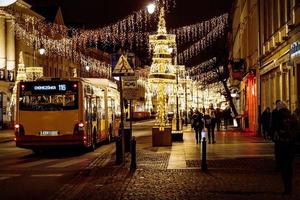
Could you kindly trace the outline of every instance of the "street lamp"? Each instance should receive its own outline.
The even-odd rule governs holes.
[[[42,45],[39,50],[39,54],[42,55],[44,55],[46,51],[44,47]]]
[[[153,14],[155,10],[156,7],[154,3],[150,3],[147,7],[148,12],[149,14]]]
[[[6,7],[16,2],[18,0],[1,0],[0,3],[0,7]]]
[[[87,64],[85,67],[85,68],[88,72],[90,70],[90,66]]]

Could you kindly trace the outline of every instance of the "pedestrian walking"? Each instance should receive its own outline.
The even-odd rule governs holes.
[[[193,121],[192,124],[192,128],[194,128],[195,132],[195,137],[197,145],[199,142],[199,134],[200,136],[200,140],[201,138],[201,133],[203,129],[204,125],[203,120],[203,115],[197,110],[196,110],[192,117]]]
[[[216,108],[216,119],[217,131],[220,131],[221,121],[222,116],[222,112],[220,108],[218,108],[220,107]]]
[[[223,112],[223,117],[225,129],[226,131],[229,124],[229,122],[231,115],[231,111],[230,107],[226,102],[226,106]]]
[[[191,107],[188,113],[189,122],[192,126],[192,123],[193,119],[192,118],[194,113],[192,108]]]
[[[298,124],[298,126],[296,126],[295,136],[295,140],[297,141],[295,141],[298,145],[300,142],[300,108],[296,108],[293,113],[293,119],[294,119],[296,124]]]
[[[271,119],[271,114],[270,109],[268,106],[264,111],[261,116],[261,119],[262,131],[264,139],[265,140],[269,139],[270,135],[270,131]]]
[[[275,164],[276,170],[278,170],[280,169],[279,156],[279,144],[278,131],[280,127],[279,124],[279,110],[281,109],[282,105],[280,100],[276,100],[276,106],[274,110],[272,111],[271,118],[271,130],[270,132],[271,138],[274,143],[274,148]]]
[[[212,102],[209,106],[208,110],[206,115],[204,115],[205,125],[206,129],[207,127],[208,137],[208,142],[210,145],[212,141],[212,143],[216,143],[215,140],[215,136],[214,132],[216,121],[216,113],[214,108],[213,107],[213,106]]]
[[[293,163],[295,156],[295,134],[298,129],[299,124],[297,124],[297,121],[291,113],[286,107],[286,105],[282,102],[280,102],[280,104],[277,115],[278,119],[278,128],[277,132],[278,138],[277,144],[278,142],[279,156],[278,154],[279,163],[279,167],[281,174],[284,186],[284,193],[282,194],[291,194],[292,190],[293,167]]]

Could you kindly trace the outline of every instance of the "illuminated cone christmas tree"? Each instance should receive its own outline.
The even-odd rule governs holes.
[[[176,66],[173,62],[173,58],[176,53],[176,35],[172,34],[167,34],[164,10],[165,9],[161,8],[160,13],[158,25],[158,29],[157,34],[149,36],[150,47],[153,52],[152,62],[149,76],[149,80],[151,91],[157,98],[158,103],[157,108],[157,113],[156,126],[157,124],[162,131],[166,125],[167,121],[166,114],[166,97],[174,92],[174,88],[176,77]]]

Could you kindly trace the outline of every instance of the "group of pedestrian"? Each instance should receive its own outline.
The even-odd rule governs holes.
[[[274,143],[275,165],[277,170],[281,172],[282,179],[284,184],[284,194],[291,194],[292,190],[293,164],[295,156],[295,144],[297,135],[299,135],[300,131],[300,109],[296,109],[293,113],[289,110],[284,102],[280,100],[276,100],[276,108],[271,112],[269,107],[265,109],[260,118],[262,127],[262,132],[265,140],[271,139]]]
[[[192,122],[191,123],[192,127],[195,131],[195,136],[197,145],[199,142],[199,138],[201,141],[201,134],[203,129],[205,128],[207,129],[208,137],[208,142],[209,144],[213,143],[217,143],[215,141],[215,132],[214,132],[217,121],[218,123],[217,117],[217,113],[213,106],[213,104],[210,104],[208,109],[206,111],[204,107],[201,113],[197,108],[194,114],[193,112],[192,118]]]

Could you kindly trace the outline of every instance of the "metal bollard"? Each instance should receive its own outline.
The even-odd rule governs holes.
[[[136,169],[137,166],[136,161],[136,141],[135,137],[132,137],[131,142],[131,149],[130,147],[131,153],[131,163],[130,168],[131,170]]]
[[[206,144],[207,142],[205,137],[203,137],[202,144],[202,152],[201,167],[202,171],[206,171],[207,170],[206,155]]]
[[[116,139],[116,164],[122,164],[123,160],[122,153],[122,141],[121,136],[118,136]]]

